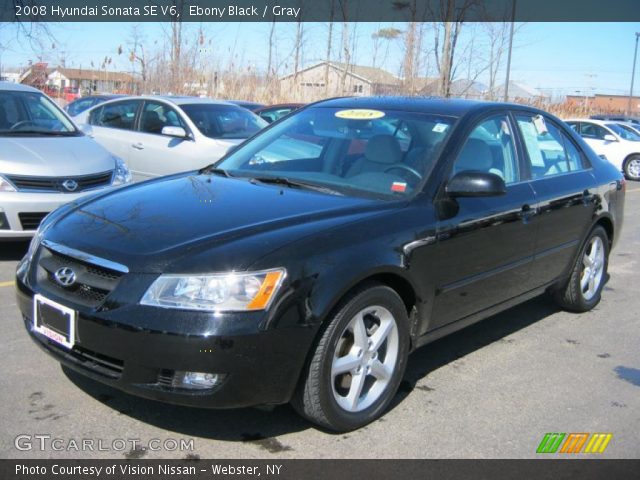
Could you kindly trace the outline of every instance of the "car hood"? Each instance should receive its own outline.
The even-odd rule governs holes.
[[[88,202],[80,203],[56,218],[46,233],[47,240],[126,265],[131,271],[146,272],[160,272],[188,264],[179,260],[215,250],[228,260],[234,255],[239,259],[232,268],[243,268],[269,252],[301,237],[372,211],[388,208],[389,202],[327,194],[311,191],[250,182],[246,179],[236,179],[204,174],[187,173],[136,184],[98,197]]]
[[[84,136],[64,137],[60,136],[38,137],[24,136],[20,137],[0,137],[0,173],[11,175],[44,176],[52,176],[56,177],[86,175],[113,170],[115,165],[113,156],[91,138]]]

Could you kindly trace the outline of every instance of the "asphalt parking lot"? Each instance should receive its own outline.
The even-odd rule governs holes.
[[[382,419],[358,431],[336,435],[320,431],[298,417],[288,405],[269,411],[253,409],[214,411],[183,408],[135,398],[67,372],[38,349],[26,335],[14,299],[13,272],[27,245],[23,243],[0,243],[0,319],[3,325],[0,349],[3,366],[0,376],[0,457],[7,458],[433,458],[454,457],[475,458],[536,457],[536,448],[546,432],[597,432],[614,434],[603,456],[607,458],[640,458],[640,330],[638,321],[640,272],[637,252],[640,247],[640,218],[635,207],[640,200],[640,184],[628,184],[625,225],[619,244],[610,257],[610,280],[605,289],[603,301],[594,311],[580,315],[561,312],[546,297],[535,299],[416,351],[410,359],[407,373],[393,406]],[[94,451],[79,452],[73,447],[84,439],[94,440]],[[32,435],[46,435],[44,451]],[[187,440],[187,449],[172,448],[182,440]],[[15,439],[24,434],[20,443],[22,450],[15,447]],[[53,450],[51,439],[61,439]]]

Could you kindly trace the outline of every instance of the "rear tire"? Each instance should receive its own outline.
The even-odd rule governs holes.
[[[636,181],[640,181],[640,155],[632,155],[625,161],[623,169],[625,177],[630,180]]]
[[[381,416],[395,395],[405,371],[409,348],[409,333],[406,307],[396,292],[387,286],[375,284],[356,292],[343,300],[321,336],[292,403],[297,412],[312,422],[330,430],[343,432],[360,428]]]
[[[590,310],[598,304],[601,298],[601,293],[607,278],[607,274],[609,250],[609,240],[606,232],[602,226],[596,226],[590,233],[577,258],[568,281],[565,285],[554,292],[554,298],[561,308],[574,312],[585,312]]]

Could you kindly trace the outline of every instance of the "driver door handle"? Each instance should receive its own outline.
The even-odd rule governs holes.
[[[131,145],[134,149],[140,150],[142,150],[144,149],[144,145],[140,142],[138,142]]]
[[[520,213],[519,211],[518,215],[522,220],[524,224],[528,223],[531,218],[537,214],[536,209],[531,207],[529,204],[526,204],[521,207]]]

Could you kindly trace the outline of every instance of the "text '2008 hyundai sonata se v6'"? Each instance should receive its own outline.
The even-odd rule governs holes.
[[[270,126],[210,167],[125,187],[58,210],[45,219],[17,271],[17,296],[27,329],[34,341],[55,359],[86,376],[139,396],[184,405],[221,408],[292,403],[305,418],[337,432],[355,429],[382,415],[398,389],[410,351],[435,339],[546,291],[565,309],[581,312],[596,306],[607,278],[607,259],[622,227],[625,181],[616,168],[599,157],[565,124],[545,112],[517,105],[425,99],[349,98],[329,100],[308,106]]]

